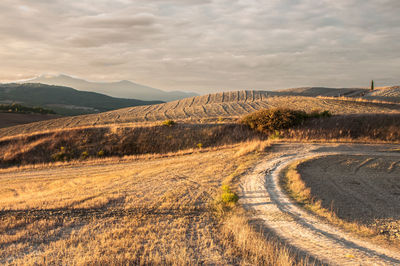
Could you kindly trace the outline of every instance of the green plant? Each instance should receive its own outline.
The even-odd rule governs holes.
[[[55,161],[67,161],[69,160],[71,156],[66,150],[64,146],[61,146],[60,149],[60,151],[51,155],[52,159]]]
[[[278,130],[275,130],[274,132],[269,135],[269,139],[279,139],[283,138]]]
[[[311,112],[306,115],[306,118],[320,118],[331,117],[332,115],[329,110],[325,110],[321,112],[319,109],[313,109]]]
[[[230,187],[226,185],[224,185],[221,187],[222,191],[221,198],[221,202],[225,204],[235,204],[238,200],[239,198],[237,194],[231,191]]]
[[[101,150],[96,154],[100,157],[103,157],[105,154],[106,153],[102,150]]]
[[[162,125],[169,126],[171,127],[172,126],[176,124],[176,122],[172,120],[166,120],[164,121],[163,121]]]
[[[313,110],[310,114],[303,111],[287,109],[283,108],[275,108],[273,109],[263,109],[247,115],[241,119],[241,123],[248,125],[251,128],[261,132],[268,133],[275,133],[275,136],[278,137],[277,131],[290,128],[298,125],[303,123],[305,119],[313,118],[330,117],[331,115],[330,111],[325,111],[321,112],[317,110]]]
[[[47,109],[40,107],[29,107],[14,103],[13,104],[7,105],[0,105],[0,111],[4,111],[12,113],[31,113],[50,114],[55,114],[55,112],[53,110]]]
[[[83,151],[81,154],[81,159],[86,159],[90,156],[89,155],[88,151]]]
[[[304,121],[307,115],[304,111],[300,111],[281,108],[276,108],[272,109],[265,109],[257,111],[246,116],[242,118],[241,122],[247,125],[251,128],[261,132],[272,132],[276,130],[286,129],[299,124]]]

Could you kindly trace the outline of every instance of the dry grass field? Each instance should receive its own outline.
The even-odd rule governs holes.
[[[378,88],[371,92],[365,95],[365,98],[368,99],[382,100],[387,101],[400,103],[400,86],[394,86],[392,87],[384,87]]]
[[[192,149],[196,150],[233,144],[245,141],[269,139],[284,141],[342,142],[379,142],[400,143],[400,114],[356,114],[354,115],[340,115],[306,120],[303,124],[287,129],[276,131],[270,135],[258,132],[240,123],[195,124],[181,123],[169,126],[159,124],[143,126],[135,126],[127,127],[115,125],[109,126],[87,127],[52,131],[22,135],[0,139],[0,168],[22,165],[49,163],[59,161],[81,161],[89,159],[109,157],[121,157],[129,155],[156,154],[165,154],[187,149]]]
[[[240,142],[266,138],[267,136],[257,133],[243,125],[235,124],[177,124],[172,126],[161,125],[142,127],[120,127],[116,126],[108,127],[90,127],[33,134],[0,140],[0,167],[53,162],[58,161],[83,160],[94,158],[147,154],[163,154],[188,149],[201,149],[238,143]]]
[[[285,130],[281,130],[279,133],[279,137],[288,141],[308,141],[331,142],[363,142],[367,143],[374,142],[379,142],[400,143],[400,114],[350,114],[348,115],[339,115],[321,119],[313,119],[306,121],[300,126]]]
[[[382,113],[400,113],[400,104],[392,103],[382,103],[370,101],[345,100],[338,98],[323,98],[296,96],[278,96],[279,92],[251,91],[235,91],[205,95],[157,105],[133,107],[97,114],[63,118],[55,120],[44,121],[31,124],[0,129],[0,137],[13,136],[20,134],[28,134],[45,130],[50,130],[88,126],[98,126],[107,124],[152,123],[169,119],[190,123],[221,122],[231,122],[236,120],[243,115],[263,108],[286,107],[293,109],[304,110],[309,112],[313,110],[328,110],[334,114]]]
[[[221,184],[230,182],[237,178],[256,162],[258,155],[253,151],[262,151],[266,145],[258,143],[247,143],[239,146],[228,147],[206,152],[197,152],[185,155],[174,155],[164,158],[151,158],[105,161],[90,161],[81,164],[63,165],[21,170],[2,170],[0,174],[0,264],[66,264],[70,265],[139,264],[252,264],[291,265],[297,262],[287,249],[272,242],[268,242],[249,225],[243,213],[219,207],[217,201]]]

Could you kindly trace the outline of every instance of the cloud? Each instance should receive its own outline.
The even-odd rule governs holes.
[[[245,88],[268,89],[313,85],[326,86],[366,86],[373,77],[379,83],[400,83],[400,60],[397,56],[400,52],[400,2],[396,0],[324,0],[320,1],[306,0],[116,0],[49,1],[45,0],[2,0],[0,4],[0,14],[2,21],[0,28],[0,58],[2,62],[0,79],[5,80],[51,72],[68,73],[93,80],[97,78],[109,80],[128,79],[164,89],[196,90],[200,92],[216,91],[222,89],[241,89]]]
[[[80,26],[84,27],[103,28],[117,28],[122,29],[134,27],[146,27],[154,25],[155,21],[155,16],[151,14],[141,13],[143,14],[139,14],[129,15],[118,17],[114,15],[106,15],[102,14],[97,16],[91,16],[80,19],[75,23]]]

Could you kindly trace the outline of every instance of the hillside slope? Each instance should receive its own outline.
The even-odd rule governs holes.
[[[33,114],[11,113],[6,113],[0,112],[0,128],[10,127],[13,126],[35,122],[40,121],[58,118],[60,117],[59,115],[47,114],[36,114],[38,113]]]
[[[114,97],[144,100],[150,101],[149,100],[172,101],[198,95],[196,93],[177,91],[164,91],[125,80],[117,82],[90,82],[82,79],[74,78],[66,75],[50,76],[42,75],[27,82],[32,83],[40,83],[71,87],[83,91],[88,91],[100,93]]]
[[[367,94],[366,94],[364,98],[369,99],[380,100],[385,101],[396,102],[400,103],[400,86],[394,86],[390,87],[387,87],[377,88],[373,91],[371,91]]]
[[[67,87],[57,86],[53,86],[42,84],[14,84],[0,84],[0,102],[15,102],[30,106],[40,106],[49,108],[55,111],[59,114],[70,115],[94,113],[102,112],[127,107],[162,103],[160,101],[144,101],[133,99],[129,99],[115,98],[101,94],[92,92],[80,91]]]
[[[400,104],[387,104],[371,102],[354,101],[331,98],[323,98],[292,96],[275,96],[269,92],[263,91],[233,91],[194,97],[167,103],[155,105],[131,107],[113,111],[97,114],[78,116],[45,121],[0,130],[0,137],[36,132],[46,129],[48,130],[86,126],[94,126],[121,123],[154,122],[169,119],[191,122],[202,122],[222,120],[234,120],[245,114],[264,108],[281,107],[287,107],[309,111],[317,109],[322,110],[328,110],[335,114],[379,113],[400,113]]]
[[[300,88],[293,88],[281,90],[278,90],[279,95],[296,96],[302,96],[315,97],[319,96],[332,97],[338,97],[342,96],[349,97],[356,97],[360,96],[368,91],[368,89],[362,88],[336,88],[316,87],[304,87]]]

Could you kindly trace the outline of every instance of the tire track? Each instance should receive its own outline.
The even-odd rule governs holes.
[[[361,168],[372,162],[376,160],[376,158],[368,158],[356,167],[353,172],[354,174],[358,172]]]
[[[322,156],[344,154],[354,155],[363,154],[371,156],[394,155],[398,154],[387,152],[376,152],[367,145],[352,145],[351,149],[345,146],[333,146],[313,144],[294,144],[290,145],[283,145],[284,150],[271,160],[265,160],[255,167],[253,171],[245,177],[240,185],[240,191],[241,195],[240,202],[247,209],[251,210],[254,214],[254,218],[262,220],[265,226],[271,230],[290,246],[311,256],[325,263],[333,265],[400,265],[400,253],[365,241],[354,236],[350,235],[307,212],[291,201],[279,186],[279,180],[280,172],[287,166],[295,161],[316,156]]]

